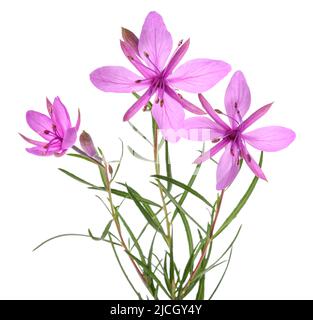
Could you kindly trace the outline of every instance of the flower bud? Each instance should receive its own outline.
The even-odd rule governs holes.
[[[97,156],[97,151],[94,145],[93,141],[91,137],[87,132],[83,131],[80,136],[80,143],[83,150],[85,152],[89,155],[87,156],[93,157]]]

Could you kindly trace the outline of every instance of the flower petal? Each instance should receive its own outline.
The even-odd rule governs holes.
[[[245,130],[249,127],[260,118],[265,115],[272,105],[274,103],[270,103],[262,107],[249,116],[246,120],[244,120],[240,126],[240,129],[242,133]]]
[[[219,161],[216,174],[217,181],[216,188],[218,190],[222,190],[229,186],[233,182],[237,175],[239,171],[240,167],[239,156],[239,152],[238,147],[232,146],[230,143],[225,149],[225,150]]]
[[[20,136],[26,141],[37,146],[43,146],[47,144],[47,142],[44,142],[38,141],[28,138],[22,134],[19,133]]]
[[[245,141],[255,148],[259,150],[271,152],[274,151],[278,151],[287,147],[295,138],[295,133],[290,129],[279,126],[268,126],[270,127],[265,127],[257,129],[242,135]]]
[[[147,65],[155,69],[162,70],[169,56],[172,49],[172,38],[165,25],[162,18],[158,13],[154,12],[150,12],[147,16],[144,23],[139,40],[138,47],[139,52],[141,57],[146,61]]]
[[[197,164],[198,164],[203,162],[214,156],[217,153],[223,148],[230,142],[229,139],[226,138],[224,139],[218,143],[213,147],[211,149],[204,153],[193,162]]]
[[[183,109],[180,104],[166,93],[164,93],[163,99],[164,103],[161,107],[161,103],[154,103],[152,109],[152,114],[158,125],[159,129],[169,129],[169,128],[177,130],[183,127],[184,117],[185,117]]]
[[[105,92],[130,93],[134,91],[139,91],[143,89],[149,85],[146,83],[142,83],[143,78],[139,76],[127,69],[123,67],[113,66],[106,66],[97,69],[93,71],[90,75],[90,79],[93,84],[99,89]]]
[[[201,109],[196,106],[187,100],[182,97],[182,95],[176,93],[173,89],[168,86],[167,86],[165,90],[170,97],[175,100],[181,105],[184,106],[182,107],[192,113],[200,115],[202,115],[206,113]]]
[[[153,93],[153,91],[149,88],[132,106],[132,107],[128,109],[123,118],[123,121],[127,121],[132,117],[144,106],[148,103]]]
[[[194,117],[184,120],[183,130],[181,132],[181,137],[189,140],[198,141],[205,141],[215,139],[221,137],[224,133],[218,125],[214,122],[206,117],[202,117]]]
[[[64,136],[62,143],[62,149],[64,150],[68,149],[74,145],[76,141],[77,137],[77,132],[75,127],[74,127],[66,130]]]
[[[247,112],[250,106],[251,100],[251,96],[250,91],[245,78],[241,71],[236,71],[232,77],[226,91],[224,100],[227,114],[232,127],[238,126],[238,123],[241,123],[244,116]]]
[[[202,94],[199,94],[198,96],[201,103],[203,107],[216,123],[220,125],[220,127],[226,129],[224,130],[228,130],[230,129],[228,125],[221,119],[215,111],[210,104],[205,98]]]
[[[222,61],[213,60],[205,59],[194,59],[196,60],[191,60],[185,63],[176,69],[168,78],[169,83],[182,90],[193,93],[200,93],[206,91],[212,87],[218,82],[226,76],[229,72],[231,68],[228,64]]]
[[[50,151],[38,146],[30,148],[26,148],[26,151],[34,155],[41,156],[50,156],[54,154],[56,152],[54,151]]]
[[[244,142],[240,141],[240,147],[241,155],[249,167],[256,176],[262,179],[267,181],[266,177],[262,170],[258,164],[249,153],[246,147],[243,143]]]
[[[166,77],[170,74],[172,73],[172,72],[182,59],[188,50],[190,43],[190,39],[187,40],[187,41],[178,47],[178,48],[171,58],[168,64],[164,73],[164,77]]]
[[[121,48],[123,52],[128,59],[141,74],[146,78],[150,78],[156,75],[156,72],[153,70],[147,67],[141,62],[137,56],[137,55],[133,48],[128,44],[126,42],[120,41]]]
[[[63,137],[67,129],[71,128],[71,123],[69,115],[67,110],[63,103],[61,101],[59,97],[55,97],[52,107],[52,113],[51,117],[53,121],[57,128],[58,133]]]
[[[50,140],[55,137],[46,132],[48,131],[51,132],[55,131],[53,129],[53,123],[51,119],[47,116],[41,113],[34,111],[31,110],[26,112],[26,120],[31,129],[33,130],[46,140]]]

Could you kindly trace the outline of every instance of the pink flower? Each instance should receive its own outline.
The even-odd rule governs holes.
[[[166,129],[171,128],[175,130],[182,127],[184,119],[184,108],[196,114],[203,114],[204,112],[186,100],[180,95],[176,93],[175,89],[179,89],[193,93],[197,93],[206,91],[227,75],[231,68],[228,64],[222,61],[203,59],[191,60],[176,68],[188,49],[190,41],[183,42],[181,41],[169,60],[168,59],[172,50],[172,38],[165,25],[161,16],[155,12],[150,12],[146,18],[139,39],[130,31],[126,29],[122,30],[123,41],[121,41],[121,45],[122,51],[136,69],[140,72],[140,76],[123,67],[113,66],[107,66],[97,69],[91,73],[90,78],[93,84],[99,89],[106,92],[118,92],[128,93],[143,90],[145,91],[139,100],[134,103],[124,116],[124,121],[128,121],[136,113],[149,102],[150,98],[155,94],[155,97],[152,109],[152,114],[160,129]]]
[[[226,188],[233,182],[239,171],[240,165],[239,166],[241,157],[257,177],[266,180],[265,175],[257,163],[252,157],[247,149],[246,143],[259,150],[271,152],[280,150],[287,147],[295,138],[295,134],[292,130],[279,126],[270,126],[261,128],[248,132],[245,131],[269,110],[272,104],[265,105],[256,111],[245,120],[243,118],[249,109],[251,100],[250,91],[242,72],[238,71],[233,75],[226,91],[225,98],[226,115],[228,118],[230,125],[226,124],[220,117],[221,111],[214,110],[205,98],[200,93],[199,98],[202,105],[214,121],[204,117],[196,117],[185,120],[185,128],[192,131],[197,128],[206,133],[202,136],[198,136],[198,140],[204,140],[208,139],[208,129],[210,132],[210,139],[217,144],[194,161],[200,163],[212,157],[225,147],[225,149],[218,164],[217,173],[217,189],[221,190]]]
[[[27,111],[26,116],[26,120],[31,129],[32,129],[47,141],[42,142],[30,139],[21,134],[24,139],[35,146],[30,148],[25,148],[29,153],[40,156],[48,156],[52,155],[61,156],[71,147],[73,146],[76,140],[80,122],[80,115],[78,112],[78,118],[75,126],[73,127],[67,110],[66,108],[57,96],[54,100],[53,105],[47,98],[47,106],[49,117],[41,113],[34,111]]]

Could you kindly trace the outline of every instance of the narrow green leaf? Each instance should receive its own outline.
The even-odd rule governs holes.
[[[104,240],[109,231],[113,221],[114,220],[110,220],[106,226],[101,236],[101,240]]]
[[[148,208],[141,204],[140,200],[141,198],[137,192],[133,189],[127,185],[126,186],[127,190],[129,195],[136,205],[137,207],[146,219],[149,224],[156,230],[164,234],[163,228],[161,226],[159,222],[154,213],[153,214],[152,216],[151,211],[153,210],[150,211],[146,209]]]
[[[126,192],[121,190],[115,189],[111,189],[112,194],[125,198],[130,199],[132,199],[130,195]],[[156,207],[160,208],[162,207],[158,204],[148,199],[141,197],[139,197],[140,202],[148,204],[152,206],[156,206]],[[94,187],[89,187],[89,189],[94,190],[105,191],[107,190],[103,187],[102,187],[92,186]]]
[[[77,237],[83,237],[90,238],[90,235],[82,234],[73,233],[70,233],[66,234],[62,234],[55,236],[52,237],[44,241],[37,246],[32,250],[33,252],[37,250],[41,247],[49,242],[59,238],[68,237],[76,236]],[[120,244],[115,242],[114,244],[118,246],[122,246]],[[102,241],[109,242],[111,241],[105,240]]]
[[[112,248],[115,256],[120,267],[122,272],[124,275],[126,279],[137,296],[138,296],[139,300],[142,300],[142,298],[140,294],[135,288],[128,276],[122,265],[115,248],[113,243],[112,240],[111,236],[109,236],[110,238]]]
[[[144,264],[146,263],[145,258],[145,257],[139,243],[133,233],[131,229],[125,220],[121,215],[118,209],[115,206],[115,209],[117,213],[119,218],[122,222],[131,238],[134,243],[135,246],[139,254],[141,260]]]
[[[181,214],[185,215],[186,216],[194,223],[205,233],[206,233],[206,231],[192,216],[187,213],[185,209],[183,209],[179,201],[178,203],[177,201],[167,190],[164,186],[164,185],[160,183],[162,189],[166,195],[176,208],[175,210],[176,210]],[[173,218],[172,221],[173,223]]]
[[[85,156],[80,154],[68,153],[67,152],[67,156],[69,156],[85,160],[89,162],[94,163],[94,161],[93,161],[89,158]]]
[[[75,180],[92,187],[97,187],[91,183],[90,183],[85,180],[84,180],[81,178],[66,170],[61,168],[58,168],[58,170],[59,170]]]
[[[166,170],[167,178],[169,178],[169,180],[167,182],[167,190],[170,192],[172,188],[172,181],[171,183],[172,176],[172,172],[169,152],[168,141],[165,141],[165,152]]]
[[[134,125],[129,121],[128,122],[129,124],[134,131],[138,134],[146,141],[152,146],[153,146],[153,145],[149,139]]]
[[[170,177],[168,177],[160,175],[152,175],[152,177],[162,180],[164,180],[177,186],[178,186],[183,189],[188,193],[190,193],[192,194],[201,200],[210,207],[212,208],[213,206],[206,198],[196,191],[189,186],[181,182]]]
[[[256,175],[252,181],[246,192],[239,202],[235,208],[231,213],[226,219],[218,230],[214,235],[213,238],[217,237],[237,216],[240,211],[244,206],[248,200],[252,193],[259,179]],[[259,162],[259,166],[262,167],[263,161],[263,153],[262,151],[260,157]]]
[[[171,296],[167,289],[164,286],[157,276],[148,269],[146,264],[144,263],[139,259],[129,252],[127,252],[142,268],[145,273],[146,274],[154,280],[168,297],[171,299]]]
[[[208,300],[211,300],[214,295],[222,282],[229,266],[231,259],[232,254],[232,250],[231,249],[230,253],[226,267],[223,273],[221,278],[216,287],[212,293]]]
[[[101,241],[101,238],[93,236],[93,235],[90,229],[88,229],[88,233],[91,238],[96,241]]]
[[[153,160],[146,158],[145,157],[141,155],[132,148],[129,146],[127,146],[128,149],[131,154],[136,158],[140,160],[146,161],[149,162],[154,162]]]

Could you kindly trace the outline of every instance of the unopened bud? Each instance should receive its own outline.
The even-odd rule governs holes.
[[[122,37],[125,42],[137,53],[138,49],[138,39],[135,34],[131,31],[125,28],[122,28]]]
[[[86,152],[90,157],[94,157],[97,155],[97,151],[95,147],[92,139],[90,135],[85,131],[84,130],[81,134],[79,139],[80,141],[81,146],[85,153]]]

